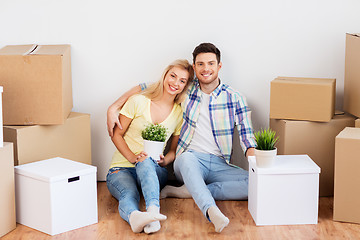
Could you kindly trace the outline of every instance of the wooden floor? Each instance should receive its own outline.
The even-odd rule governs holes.
[[[165,239],[194,239],[198,240],[207,239],[289,239],[302,239],[306,240],[317,239],[360,239],[360,224],[342,223],[332,221],[332,206],[333,198],[325,197],[320,198],[319,211],[319,223],[315,225],[270,226],[257,227],[247,209],[248,201],[222,201],[216,202],[222,211],[230,220],[230,225],[219,234],[214,231],[213,225],[204,218],[192,199],[178,199],[170,198],[161,200],[161,213],[167,215],[168,219],[162,223],[162,227],[160,231],[154,234],[148,235],[144,233],[134,234],[127,223],[121,219],[117,210],[117,200],[112,197],[108,191],[105,182],[98,182],[98,205],[99,223],[61,234],[51,236],[25,226],[18,224],[16,229],[4,236],[1,240],[14,240],[18,239],[41,240],[53,239],[60,240],[72,240],[78,239],[82,240],[101,239],[134,239],[138,240],[145,239],[154,239],[158,240]]]

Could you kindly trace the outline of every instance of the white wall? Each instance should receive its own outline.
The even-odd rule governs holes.
[[[300,1],[282,0],[262,0],[244,1],[228,0],[220,1],[210,0],[184,1],[160,0],[135,0],[131,1],[111,0],[0,0],[0,47],[10,44],[72,44],[72,70],[74,111],[91,114],[93,163],[98,166],[99,180],[104,180],[111,157],[115,149],[107,134],[106,125],[106,108],[125,91],[136,84],[157,80],[165,66],[171,61],[177,58],[186,58],[190,61],[193,48],[201,42],[212,42],[219,47],[222,52],[223,67],[220,74],[221,79],[246,95],[253,112],[253,122],[255,129],[268,126],[269,106],[269,82],[277,76],[320,77],[337,78],[337,108],[342,108],[345,38],[345,32],[359,32],[360,13],[360,1],[352,0],[304,0]]]

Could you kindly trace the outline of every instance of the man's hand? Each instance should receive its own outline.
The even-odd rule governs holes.
[[[107,129],[110,137],[113,137],[114,129],[116,126],[122,129],[122,127],[118,118],[118,112],[122,107],[124,105],[128,98],[135,94],[139,93],[141,91],[141,87],[139,85],[132,88],[128,91],[125,93],[118,99],[108,108],[107,115]]]
[[[167,165],[166,160],[165,162],[165,158],[163,154],[160,155],[160,159],[161,160],[157,161],[158,165],[162,166],[163,167]]]
[[[110,107],[109,108],[107,112],[107,129],[110,137],[113,137],[114,131],[114,127],[118,126],[121,130],[122,128],[122,127],[119,120],[117,112],[117,110]]]
[[[248,148],[246,152],[246,157],[253,156],[254,156],[254,149],[256,148]]]

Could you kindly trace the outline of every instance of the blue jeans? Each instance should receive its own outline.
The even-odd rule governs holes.
[[[107,175],[107,186],[110,192],[119,202],[118,208],[120,215],[125,221],[129,222],[129,216],[134,211],[139,210],[139,206],[140,196],[138,188],[139,186],[141,188],[146,204],[146,208],[153,205],[159,207],[159,196],[160,188],[164,187],[166,183],[168,174],[166,169],[158,165],[155,160],[150,157],[141,162],[139,162],[132,168],[115,167],[110,169]]]
[[[174,172],[177,179],[185,184],[188,190],[205,217],[207,217],[206,213],[209,207],[215,205],[215,200],[246,200],[248,196],[248,171],[228,165],[223,158],[210,154],[189,150],[189,151],[183,153],[174,161]]]

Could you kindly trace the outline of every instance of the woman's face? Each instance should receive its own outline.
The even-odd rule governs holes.
[[[166,75],[164,81],[164,93],[168,93],[168,94],[176,96],[178,94],[182,92],[186,85],[188,81],[189,76],[189,72],[186,70],[176,66],[172,68],[171,68]]]

